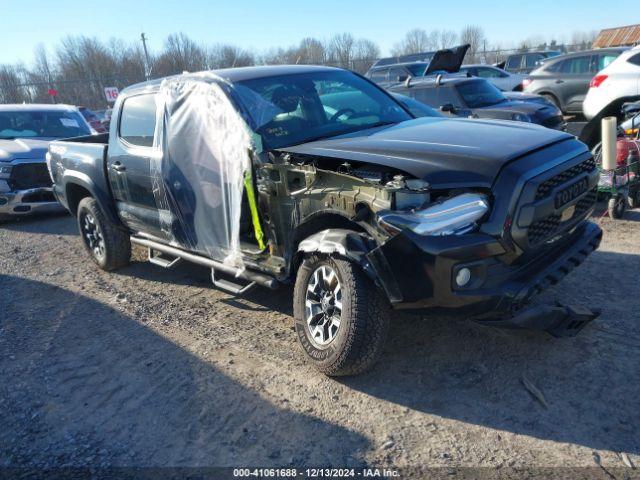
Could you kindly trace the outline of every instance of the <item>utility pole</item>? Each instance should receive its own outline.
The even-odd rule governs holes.
[[[143,48],[145,56],[145,77],[147,81],[150,79],[150,70],[151,70],[149,57],[147,48],[146,43],[146,37],[144,32],[142,33],[141,34],[141,38],[143,46]]]

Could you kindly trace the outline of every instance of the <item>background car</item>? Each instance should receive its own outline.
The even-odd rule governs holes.
[[[589,88],[589,83],[595,74],[615,60],[625,49],[621,48],[608,48],[595,50],[583,51],[555,57],[546,61],[538,68],[533,71],[524,81],[524,92],[542,95],[555,104],[565,113],[582,113],[582,104]]]
[[[406,63],[373,67],[366,73],[366,77],[384,88],[404,81],[409,77],[423,77],[428,66],[428,62],[415,62],[413,63]]]
[[[63,210],[53,196],[51,177],[45,161],[49,141],[56,139],[90,135],[91,130],[89,125],[76,107],[59,104],[0,104],[0,220],[12,216],[59,211]]]
[[[406,95],[439,110],[444,113],[451,116],[485,118],[520,121],[539,124],[549,128],[565,130],[566,124],[559,109],[552,105],[520,100],[510,100],[496,87],[485,79],[454,75],[431,78],[426,78],[412,81],[409,85],[399,84],[389,88],[391,92]]]
[[[592,119],[597,116],[618,115],[623,103],[640,99],[640,45],[620,54],[617,58],[598,72],[592,79],[585,99],[583,103],[583,113],[587,119]]]
[[[82,115],[96,133],[106,133],[108,130],[103,124],[100,118],[96,113],[84,106],[79,106],[78,109]]]
[[[464,65],[460,68],[460,72],[464,73],[468,73],[473,76],[486,79],[492,83],[502,91],[518,91],[522,90],[522,81],[526,78],[524,74],[515,73],[511,73],[495,66],[477,64],[479,65]]]
[[[392,93],[392,96],[402,104],[406,108],[416,117],[445,117],[442,113],[432,107],[414,99],[408,96],[397,93]]]
[[[525,52],[509,55],[504,63],[504,69],[509,72],[516,73],[521,73],[525,74],[530,72],[539,66],[544,59],[561,55],[561,51],[550,50],[546,51]]]
[[[384,58],[379,60],[366,72],[365,76],[377,84],[385,88],[404,82],[408,79],[418,78],[441,73],[453,73],[458,72],[466,53],[470,46],[466,44],[452,48],[439,50],[435,52],[427,52],[396,57]]]

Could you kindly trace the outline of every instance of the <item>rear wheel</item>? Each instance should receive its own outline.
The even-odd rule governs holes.
[[[109,222],[95,200],[90,196],[80,201],[77,211],[78,226],[84,246],[95,263],[103,270],[113,270],[129,263],[131,254],[131,245],[128,233]]]
[[[550,94],[542,94],[541,96],[554,105],[558,108],[561,109],[559,102],[555,96]]]
[[[296,333],[303,349],[311,361],[320,371],[329,376],[341,376],[358,374],[372,367],[381,354],[390,323],[390,306],[383,292],[378,289],[362,271],[359,266],[350,261],[338,257],[311,255],[304,260],[298,271],[294,292],[294,312]]]
[[[627,200],[623,194],[617,194],[616,196],[609,199],[608,204],[608,212],[610,217],[614,219],[618,219],[622,218],[626,210]]]

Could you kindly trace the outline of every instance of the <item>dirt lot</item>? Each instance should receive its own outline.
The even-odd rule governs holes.
[[[210,287],[206,270],[186,265],[169,272],[144,262],[144,251],[136,249],[132,266],[111,274],[97,270],[85,254],[72,217],[36,218],[0,225],[0,466],[30,465],[37,467],[69,465],[116,466],[245,466],[518,466],[596,466],[596,458],[607,469],[640,463],[640,287],[640,211],[628,213],[625,221],[598,220],[606,231],[602,247],[585,264],[544,296],[603,308],[602,317],[573,339],[554,339],[539,333],[500,330],[448,319],[396,316],[383,358],[374,371],[356,378],[334,380],[322,376],[306,363],[292,330],[290,288],[274,293],[258,289],[244,298],[236,298]],[[527,381],[542,392],[540,400],[524,386]]]

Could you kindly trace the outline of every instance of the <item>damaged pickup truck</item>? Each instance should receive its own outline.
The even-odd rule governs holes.
[[[595,205],[598,171],[588,148],[569,134],[523,123],[435,117],[415,118],[387,92],[355,73],[333,68],[305,66],[277,66],[241,68],[182,75],[129,87],[121,93],[115,105],[110,134],[51,143],[49,159],[56,198],[77,217],[82,240],[94,261],[106,271],[128,264],[133,243],[147,248],[150,262],[169,269],[183,259],[209,267],[214,285],[237,295],[256,285],[272,288],[295,282],[293,301],[296,333],[310,360],[326,375],[353,375],[370,367],[380,355],[394,308],[428,312],[441,309],[492,325],[545,330],[556,336],[573,335],[598,314],[583,308],[555,305],[526,306],[530,298],[571,271],[598,247],[603,232],[587,219]]]

